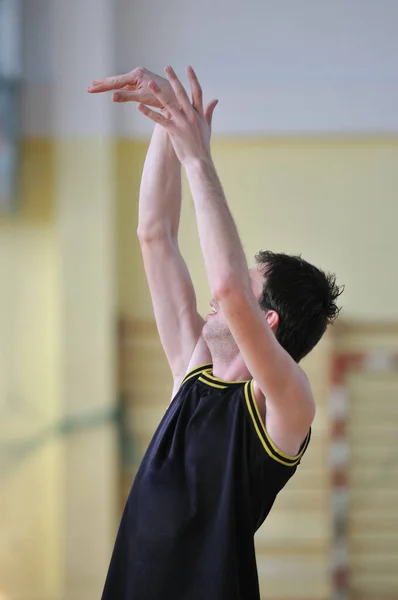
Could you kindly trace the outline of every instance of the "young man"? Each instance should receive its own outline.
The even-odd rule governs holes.
[[[113,95],[118,101],[137,100],[141,112],[156,123],[144,168],[140,196],[138,231],[159,334],[174,377],[173,399],[152,440],[140,466],[122,517],[102,600],[260,600],[253,536],[268,514],[279,492],[293,475],[309,443],[315,405],[308,380],[298,363],[315,345],[339,312],[335,302],[340,293],[333,275],[327,275],[298,257],[259,251],[254,267],[248,268],[242,246],[210,154],[210,128],[216,100],[203,109],[201,89],[193,69],[187,70],[192,96],[190,100],[171,67],[166,69],[169,82],[140,68],[122,77],[95,82],[90,91],[122,90]],[[201,247],[212,296],[211,311],[205,320],[197,313],[193,284],[177,244],[181,199],[181,164],[185,170],[193,198]],[[163,109],[158,114],[147,105]]]

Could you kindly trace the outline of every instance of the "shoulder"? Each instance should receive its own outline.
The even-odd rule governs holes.
[[[282,428],[278,429],[272,419],[268,419],[266,406],[264,396],[260,411],[257,400],[254,393],[254,383],[253,381],[245,387],[246,403],[256,436],[258,437],[260,448],[266,457],[281,468],[295,468],[300,462],[309,444],[311,436],[311,427],[309,427],[305,435],[294,435]]]
[[[253,402],[257,413],[257,419],[260,423],[268,442],[283,455],[296,458],[301,451],[309,435],[312,423],[315,417],[316,408],[315,401],[308,378],[304,371],[299,366],[301,383],[288,392],[290,398],[275,398],[271,399],[265,398],[259,386],[253,380],[252,389]]]

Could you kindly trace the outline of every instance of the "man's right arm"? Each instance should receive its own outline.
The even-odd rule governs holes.
[[[195,364],[202,364],[210,362],[210,356],[207,346],[201,336],[204,320],[197,312],[195,290],[187,266],[178,248],[178,234],[181,206],[181,166],[175,154],[168,135],[160,126],[156,126],[151,141],[145,162],[140,190],[138,230],[144,265],[160,339],[172,372],[176,389],[186,372],[195,349]]]

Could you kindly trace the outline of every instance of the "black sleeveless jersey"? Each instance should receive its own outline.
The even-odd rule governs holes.
[[[187,374],[155,433],[135,478],[121,521],[104,589],[102,600],[260,600],[254,544],[254,534],[267,516],[277,495],[294,473],[309,443],[310,431],[297,456],[289,456],[278,450],[267,434],[253,395],[253,382],[229,382],[213,377],[211,364],[197,368]]]

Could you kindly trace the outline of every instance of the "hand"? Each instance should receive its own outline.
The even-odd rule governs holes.
[[[88,88],[88,93],[98,93],[110,91],[115,91],[111,98],[115,102],[129,102],[133,101],[142,103],[157,108],[165,108],[147,85],[151,81],[155,82],[163,94],[164,101],[171,104],[175,98],[173,90],[168,80],[160,76],[155,74],[144,68],[139,67],[126,74],[93,81],[92,86]]]
[[[213,100],[203,110],[202,90],[196,75],[192,67],[186,67],[192,96],[192,104],[180,81],[171,67],[167,67],[165,70],[172,89],[177,102],[172,101],[155,80],[148,81],[148,87],[157,99],[159,105],[166,109],[162,114],[150,109],[143,103],[138,104],[138,110],[150,119],[162,126],[168,133],[177,156],[181,163],[185,165],[192,160],[210,160],[210,143],[212,115],[219,100]]]

